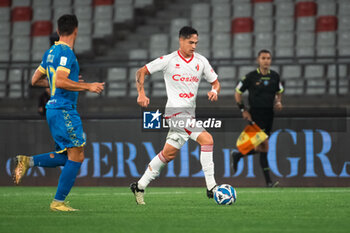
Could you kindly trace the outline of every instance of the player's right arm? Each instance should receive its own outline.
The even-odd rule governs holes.
[[[248,86],[248,82],[245,76],[239,81],[239,82],[235,90],[235,95],[234,95],[236,103],[242,114],[243,119],[250,121],[252,121],[252,118],[250,114],[247,110],[243,102],[242,97],[242,93],[246,90]]]
[[[49,87],[49,84],[47,79],[46,78],[46,73],[44,69],[40,66],[39,66],[34,73],[31,80],[32,86]]]
[[[44,54],[41,62],[39,66],[34,73],[32,77],[31,82],[32,86],[50,87],[49,84],[48,79],[45,77],[47,76],[46,71],[46,62],[47,52],[44,53],[46,54]]]
[[[235,100],[238,106],[239,107],[242,114],[243,119],[250,121],[252,121],[251,115],[250,114],[246,109],[244,106],[242,99],[242,94],[236,91],[235,94]]]
[[[68,78],[69,74],[69,73],[63,70],[57,70],[56,75],[56,87],[59,88],[71,91],[87,91],[97,93],[101,93],[104,89],[104,87],[105,83],[93,82],[95,83],[75,82]]]
[[[138,93],[137,103],[142,107],[146,107],[149,105],[150,101],[148,97],[145,94],[144,86],[145,76],[148,75],[164,70],[167,66],[170,59],[174,56],[173,54],[169,54],[169,55],[162,56],[152,61],[141,68],[136,72],[136,86]]]
[[[148,106],[150,102],[149,98],[145,95],[144,84],[145,76],[150,74],[146,66],[144,66],[136,71],[136,86],[138,94],[137,103],[142,107],[146,107]]]
[[[274,106],[276,110],[281,111],[283,107],[282,102],[282,93],[284,92],[284,88],[281,81],[280,82],[280,78],[278,74],[277,73],[278,81],[278,87],[276,88],[277,90],[275,97],[275,104]]]

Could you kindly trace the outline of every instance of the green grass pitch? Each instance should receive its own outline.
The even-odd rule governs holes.
[[[273,189],[261,188],[236,188],[238,198],[236,203],[230,206],[219,206],[211,199],[207,199],[204,188],[165,188],[149,187],[145,196],[146,206],[137,206],[128,187],[74,187],[67,199],[72,207],[80,209],[79,212],[62,213],[50,211],[49,205],[55,193],[56,187],[0,187],[0,233],[70,233],[105,233],[117,232],[124,233],[132,232],[151,233],[163,233],[172,232],[176,233],[209,232],[255,232],[259,233],[268,232],[305,232],[309,233],[340,232],[349,232],[350,226],[350,188],[277,188]]]

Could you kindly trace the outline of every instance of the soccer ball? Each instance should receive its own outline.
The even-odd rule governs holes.
[[[217,204],[222,205],[231,205],[231,204],[236,202],[237,196],[235,189],[230,185],[228,184],[223,184],[219,186],[218,186],[216,190],[214,192],[214,199]]]

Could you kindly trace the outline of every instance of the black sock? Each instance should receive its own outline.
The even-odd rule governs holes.
[[[266,183],[267,184],[272,182],[270,176],[270,169],[268,165],[267,157],[267,153],[265,152],[261,152],[260,155],[260,164],[263,170],[264,176]]]
[[[255,155],[253,154],[257,153],[254,149],[250,151],[246,154],[247,155]],[[244,157],[245,155],[241,154],[243,153],[237,152],[236,153],[239,157],[240,158]]]
[[[238,156],[239,158],[239,160],[245,156],[248,155],[253,155],[257,153],[254,149],[252,150],[245,155],[241,154],[243,153],[238,152],[234,152],[233,154]]]
[[[246,154],[249,155],[251,155],[249,154],[253,155],[257,153],[257,151],[255,151],[254,149],[250,151]]]

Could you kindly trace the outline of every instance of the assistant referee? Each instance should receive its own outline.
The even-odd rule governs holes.
[[[246,75],[240,80],[236,88],[235,99],[244,119],[255,122],[269,136],[272,128],[274,113],[274,107],[277,111],[282,109],[282,105],[281,101],[282,97],[282,93],[284,90],[280,80],[280,77],[278,73],[270,69],[271,63],[271,52],[266,49],[259,51],[257,59],[259,67]],[[268,143],[268,138],[254,150],[247,154],[252,154],[260,152],[260,164],[263,170],[267,187],[274,187],[278,186],[279,182],[272,182],[269,172],[270,169],[267,161]],[[238,152],[232,152],[233,162],[233,168],[236,172],[238,162],[244,156]],[[242,100],[242,93],[248,89],[248,93],[249,111],[245,106]]]

